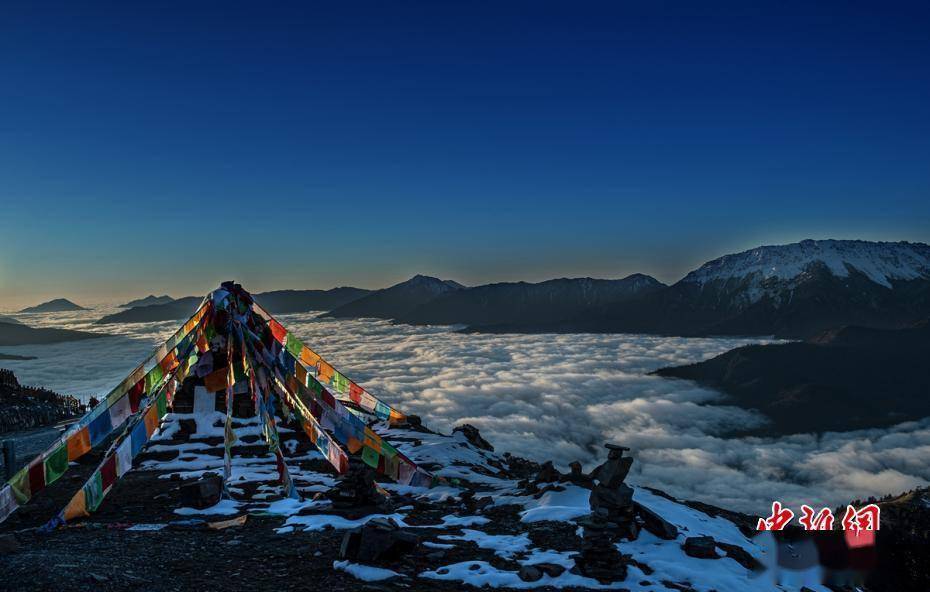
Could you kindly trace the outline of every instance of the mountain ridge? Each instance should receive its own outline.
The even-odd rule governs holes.
[[[173,301],[174,299],[168,295],[156,296],[151,294],[145,297],[133,300],[118,306],[121,308],[129,308],[162,304],[166,304]]]
[[[665,285],[650,276],[642,274],[633,274],[622,279],[559,278],[536,283],[522,282],[503,282],[472,287],[444,294],[418,306],[408,314],[400,317],[398,321],[414,324],[465,324],[469,326],[521,322],[559,321],[580,314],[583,310],[610,303],[624,301],[639,295],[659,289]]]
[[[402,317],[418,306],[440,295],[448,292],[462,290],[464,286],[451,280],[446,280],[424,275],[418,274],[407,280],[371,293],[359,299],[331,310],[323,316],[330,318],[370,318],[397,319]]]

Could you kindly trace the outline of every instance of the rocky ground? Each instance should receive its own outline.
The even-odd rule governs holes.
[[[447,480],[431,490],[374,482],[372,473],[354,465],[348,476],[339,479],[294,426],[282,421],[278,429],[301,500],[284,498],[277,483],[275,467],[255,418],[237,418],[230,500],[219,500],[222,459],[222,413],[209,414],[169,414],[157,438],[136,460],[134,470],[119,480],[94,516],[45,534],[37,529],[65,505],[102,458],[98,451],[84,456],[67,474],[0,525],[0,590],[189,590],[194,589],[259,590],[304,589],[311,585],[336,590],[461,590],[463,585],[526,589],[727,590],[826,590],[808,570],[781,570],[794,581],[777,588],[763,565],[790,553],[790,546],[771,539],[752,538],[755,518],[701,504],[684,503],[651,489],[627,486],[623,481],[633,459],[618,446],[610,451],[610,459],[589,476],[576,465],[568,475],[520,458],[498,454],[471,428],[444,437],[419,427],[378,429],[411,458]],[[930,507],[924,492],[894,501],[902,524]],[[892,589],[872,580],[866,590],[924,590],[901,578]],[[919,556],[911,554],[912,570],[920,572]],[[910,525],[914,537],[927,534]]]

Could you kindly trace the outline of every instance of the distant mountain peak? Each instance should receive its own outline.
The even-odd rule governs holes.
[[[416,274],[411,278],[392,287],[408,285],[406,286],[426,286],[433,285],[438,286],[443,285],[449,288],[458,289],[463,289],[465,286],[453,280],[444,280],[431,276],[420,274]]]
[[[752,277],[759,282],[773,278],[785,281],[792,280],[809,271],[813,265],[821,264],[836,277],[849,277],[852,268],[876,283],[887,288],[892,288],[892,280],[909,280],[930,277],[930,245],[922,243],[898,242],[873,242],[858,240],[808,240],[784,245],[762,246],[735,254],[726,255],[708,262],[686,276],[681,282],[704,284],[713,281]]]
[[[129,308],[142,306],[146,306],[171,303],[174,299],[168,295],[156,296],[151,294],[146,297],[130,301],[120,306],[122,308]]]
[[[23,313],[50,312],[77,311],[86,309],[64,298],[58,298],[40,304],[35,306],[26,308],[20,311]]]

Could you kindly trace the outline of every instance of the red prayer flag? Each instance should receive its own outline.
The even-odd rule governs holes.
[[[269,322],[269,324],[272,334],[276,340],[280,343],[284,344],[286,342],[287,330],[275,320],[271,319]]]
[[[335,400],[332,394],[328,390],[323,390],[322,394],[322,398],[324,402],[331,408],[335,408]]]
[[[116,480],[116,471],[117,473],[116,458],[115,454],[107,458],[101,468],[102,487],[105,492]]]
[[[145,380],[143,379],[134,384],[129,393],[129,397],[131,412],[134,413],[138,412],[140,402],[144,394],[145,386]]]
[[[33,496],[45,487],[45,477],[44,462],[40,461],[30,467],[28,472],[29,476],[30,491],[32,496]]]

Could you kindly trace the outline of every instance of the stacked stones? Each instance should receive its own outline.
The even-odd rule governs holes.
[[[621,538],[635,538],[638,532],[634,518],[633,489],[623,483],[632,465],[632,458],[622,456],[628,448],[607,443],[608,460],[595,469],[590,478],[596,481],[589,499],[592,515],[577,521],[583,528],[581,551],[573,557],[576,566],[573,570],[582,575],[596,579],[602,584],[625,579],[627,570],[623,557],[616,547],[616,542]]]
[[[332,502],[334,510],[344,513],[363,515],[378,512],[388,512],[393,511],[390,501],[378,491],[375,482],[375,473],[366,465],[351,457],[349,469],[343,476],[339,478],[334,488],[325,494]]]

